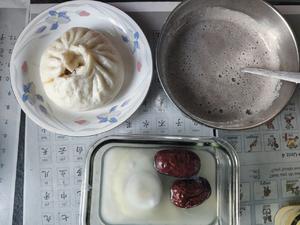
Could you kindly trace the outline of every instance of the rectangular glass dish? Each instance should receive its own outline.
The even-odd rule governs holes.
[[[91,148],[87,156],[82,191],[80,225],[180,225],[233,225],[238,224],[239,194],[239,163],[235,151],[229,144],[218,138],[204,138],[169,136],[165,137],[161,136],[112,136],[100,140]],[[173,182],[179,179],[157,173],[154,167],[154,156],[158,151],[167,149],[182,149],[192,151],[198,155],[201,161],[201,167],[197,176],[207,179],[211,187],[211,193],[208,199],[198,206],[191,208],[180,208],[173,205],[170,199],[170,188]],[[162,190],[158,196],[156,181],[147,178],[149,173],[144,171],[151,171],[158,179]],[[150,190],[153,196],[147,196],[150,192],[137,191],[140,186]],[[148,207],[159,197],[155,207]]]

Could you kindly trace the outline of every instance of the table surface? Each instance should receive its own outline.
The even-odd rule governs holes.
[[[19,148],[18,155],[17,172],[16,181],[15,188],[16,186],[15,193],[14,208],[13,221],[13,225],[22,225],[23,223],[23,196],[24,174],[24,149],[25,127],[25,117],[26,119],[24,112],[22,112],[21,115],[20,131],[19,136]],[[300,4],[300,0],[286,0],[284,1],[272,0],[267,1],[272,4],[280,4],[284,5],[293,4]],[[55,0],[57,1],[49,0],[31,0],[31,3],[54,3],[66,2],[63,0]],[[105,0],[102,2],[133,2],[129,0],[109,1]],[[146,0],[140,0],[136,2],[144,2],[148,0]],[[168,0],[171,1],[175,1],[173,0]],[[155,2],[155,0],[151,1]],[[163,1],[165,0],[161,0],[159,1]]]

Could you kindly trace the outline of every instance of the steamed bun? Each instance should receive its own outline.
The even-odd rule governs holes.
[[[78,27],[74,27],[65,32],[62,36],[51,44],[45,51],[42,56],[40,64],[40,75],[46,94],[54,103],[63,108],[81,111],[93,109],[103,105],[111,101],[119,92],[123,83],[124,77],[124,69],[122,60],[120,55],[111,42],[104,34],[86,28]]]

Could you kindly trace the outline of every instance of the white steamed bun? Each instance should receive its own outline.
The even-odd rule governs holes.
[[[124,69],[122,60],[120,55],[111,42],[104,34],[86,28],[78,27],[74,27],[65,32],[62,36],[51,44],[45,51],[42,56],[40,66],[40,72],[41,78],[46,94],[54,103],[63,108],[81,111],[93,109],[103,105],[111,101],[119,92],[123,83],[124,77]]]

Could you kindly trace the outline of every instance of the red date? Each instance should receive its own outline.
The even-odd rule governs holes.
[[[181,208],[189,208],[197,206],[201,204],[207,199],[210,197],[211,193],[211,187],[209,183],[205,178],[199,177],[195,179],[192,179],[176,180],[173,184],[171,188],[171,200],[174,205]]]
[[[154,158],[154,165],[156,169],[159,173],[163,174],[180,178],[186,178],[191,177],[195,175],[199,172],[201,164],[200,158],[199,158],[197,154],[191,151],[185,150],[162,150],[158,152],[157,152]]]

